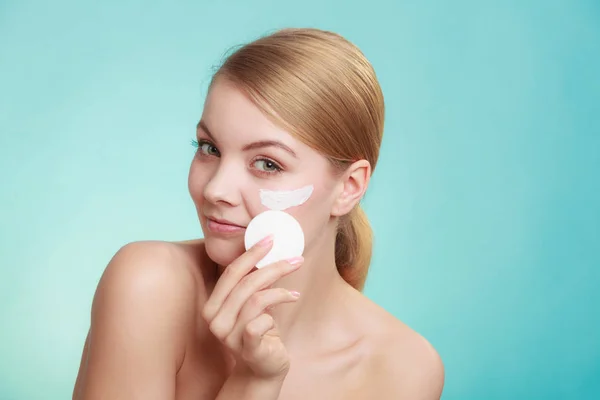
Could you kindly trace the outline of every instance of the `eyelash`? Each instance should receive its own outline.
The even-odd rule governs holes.
[[[259,161],[262,161],[266,163],[272,163],[274,170],[272,171],[267,171],[256,169],[254,170],[259,174],[265,176],[270,176],[278,174],[283,172],[283,167],[272,159],[264,157],[260,157],[253,160],[252,164],[253,164]],[[199,140],[192,139],[192,146],[197,149],[197,153],[202,157],[214,156],[209,154],[205,154],[201,151],[202,145],[208,145],[216,149],[220,157],[220,153],[214,144],[209,141],[205,140]]]

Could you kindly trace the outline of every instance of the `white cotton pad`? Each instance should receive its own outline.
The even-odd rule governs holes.
[[[246,229],[245,236],[245,245],[246,251],[259,241],[270,234],[274,235],[273,244],[272,248],[266,256],[256,264],[256,268],[261,268],[272,263],[282,260],[302,255],[304,248],[304,235],[301,227],[298,221],[289,214],[283,211],[273,210],[269,210],[258,215],[252,219]]]

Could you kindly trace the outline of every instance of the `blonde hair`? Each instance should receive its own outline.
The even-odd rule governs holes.
[[[244,45],[228,56],[213,77],[213,83],[217,77],[224,77],[246,93],[257,106],[276,123],[303,142],[318,151],[330,160],[337,171],[341,172],[354,161],[365,159],[370,163],[373,172],[376,165],[383,133],[384,117],[384,102],[383,95],[372,66],[360,50],[350,42],[338,34],[313,28],[280,30]],[[349,214],[340,218],[336,238],[335,259],[339,273],[350,285],[359,290],[363,289],[370,263],[372,250],[372,231],[365,213],[358,204]]]

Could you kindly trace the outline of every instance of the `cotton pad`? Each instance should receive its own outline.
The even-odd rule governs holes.
[[[272,248],[266,256],[256,264],[256,268],[261,268],[272,263],[283,260],[302,255],[304,248],[304,235],[301,227],[298,221],[291,215],[283,211],[273,210],[269,210],[257,215],[250,222],[246,229],[245,236],[245,246],[246,251],[263,238],[271,234],[274,236]]]

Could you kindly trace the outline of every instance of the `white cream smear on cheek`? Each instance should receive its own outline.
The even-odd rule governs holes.
[[[275,191],[260,189],[260,200],[263,205],[271,210],[276,210],[280,211],[303,204],[309,199],[314,189],[313,185],[308,185],[295,190],[279,191]]]

